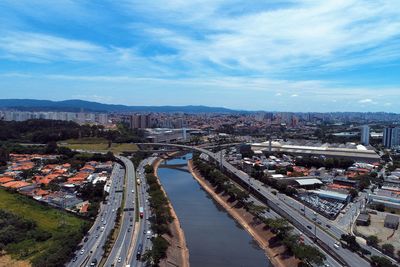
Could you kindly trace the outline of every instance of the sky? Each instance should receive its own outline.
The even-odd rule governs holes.
[[[321,112],[338,111],[373,111],[400,112],[400,1],[396,0],[281,0],[117,0],[33,0],[27,1],[1,0],[0,5],[0,98],[27,98],[57,100],[78,99],[129,105],[199,105],[218,106],[246,110]]]

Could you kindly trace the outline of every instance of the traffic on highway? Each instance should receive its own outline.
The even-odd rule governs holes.
[[[96,266],[102,257],[104,252],[103,247],[110,232],[114,228],[117,209],[121,206],[122,196],[121,192],[123,189],[123,182],[125,174],[125,169],[120,164],[116,163],[111,176],[111,182],[109,195],[106,199],[105,203],[101,204],[98,215],[93,225],[85,237],[78,251],[76,251],[75,256],[71,262],[67,265],[68,267],[83,266]]]

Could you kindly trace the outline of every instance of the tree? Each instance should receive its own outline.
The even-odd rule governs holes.
[[[154,169],[152,165],[146,165],[145,168],[145,173],[150,174],[154,173]]]
[[[355,199],[358,195],[358,191],[355,189],[353,188],[349,190],[349,192],[351,196],[352,199]]]
[[[394,254],[394,246],[391,244],[383,244],[382,246],[382,250],[385,251],[383,252],[391,256],[395,255]]]
[[[385,211],[385,207],[384,204],[380,203],[377,203],[375,207],[377,211],[384,212]]]
[[[374,235],[371,235],[366,238],[367,245],[375,247],[377,247],[377,246],[379,242],[379,241],[378,237]]]
[[[320,252],[316,247],[308,245],[304,245],[299,246],[295,246],[294,250],[293,251],[295,256],[299,259],[308,263],[317,265],[318,266],[322,265],[326,258],[325,255]]]
[[[384,257],[376,256],[375,255],[371,257],[371,265],[377,267],[394,267],[397,265],[392,264],[392,262],[388,259]]]
[[[349,247],[349,249],[353,251],[357,251],[360,250],[361,246],[357,243],[355,236],[353,236],[350,234],[342,234],[341,239],[346,242]]]

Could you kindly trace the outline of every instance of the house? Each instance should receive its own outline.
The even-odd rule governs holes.
[[[399,224],[399,217],[394,215],[388,214],[385,218],[384,222],[384,226],[387,228],[394,229],[396,230],[398,228]]]

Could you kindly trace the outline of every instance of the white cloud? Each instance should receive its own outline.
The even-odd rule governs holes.
[[[58,60],[86,61],[95,60],[108,52],[103,48],[88,42],[68,39],[42,34],[26,32],[20,32],[4,33],[0,38],[0,56],[4,58],[18,59],[26,61],[49,62],[47,61]]]
[[[369,98],[365,99],[362,99],[358,101],[359,103],[363,104],[372,103],[376,103],[371,99],[367,99]]]
[[[309,1],[303,0],[289,7],[272,10],[262,10],[242,15],[231,16],[221,13],[221,9],[228,2],[224,1],[209,1],[201,7],[197,1],[193,3],[189,1],[173,1],[169,4],[163,1],[151,1],[150,8],[145,11],[157,13],[167,10],[171,14],[180,15],[169,20],[167,15],[167,22],[176,26],[151,28],[144,29],[164,43],[178,49],[181,59],[188,62],[211,62],[225,68],[240,68],[263,72],[278,72],[293,68],[312,66],[321,66],[325,68],[336,68],[351,65],[365,64],[371,61],[390,60],[400,57],[399,43],[389,43],[396,38],[400,32],[400,2],[396,2],[384,0],[369,2],[358,0],[316,1]],[[190,29],[200,29],[198,34],[193,37]],[[186,30],[180,30],[183,26]]]

